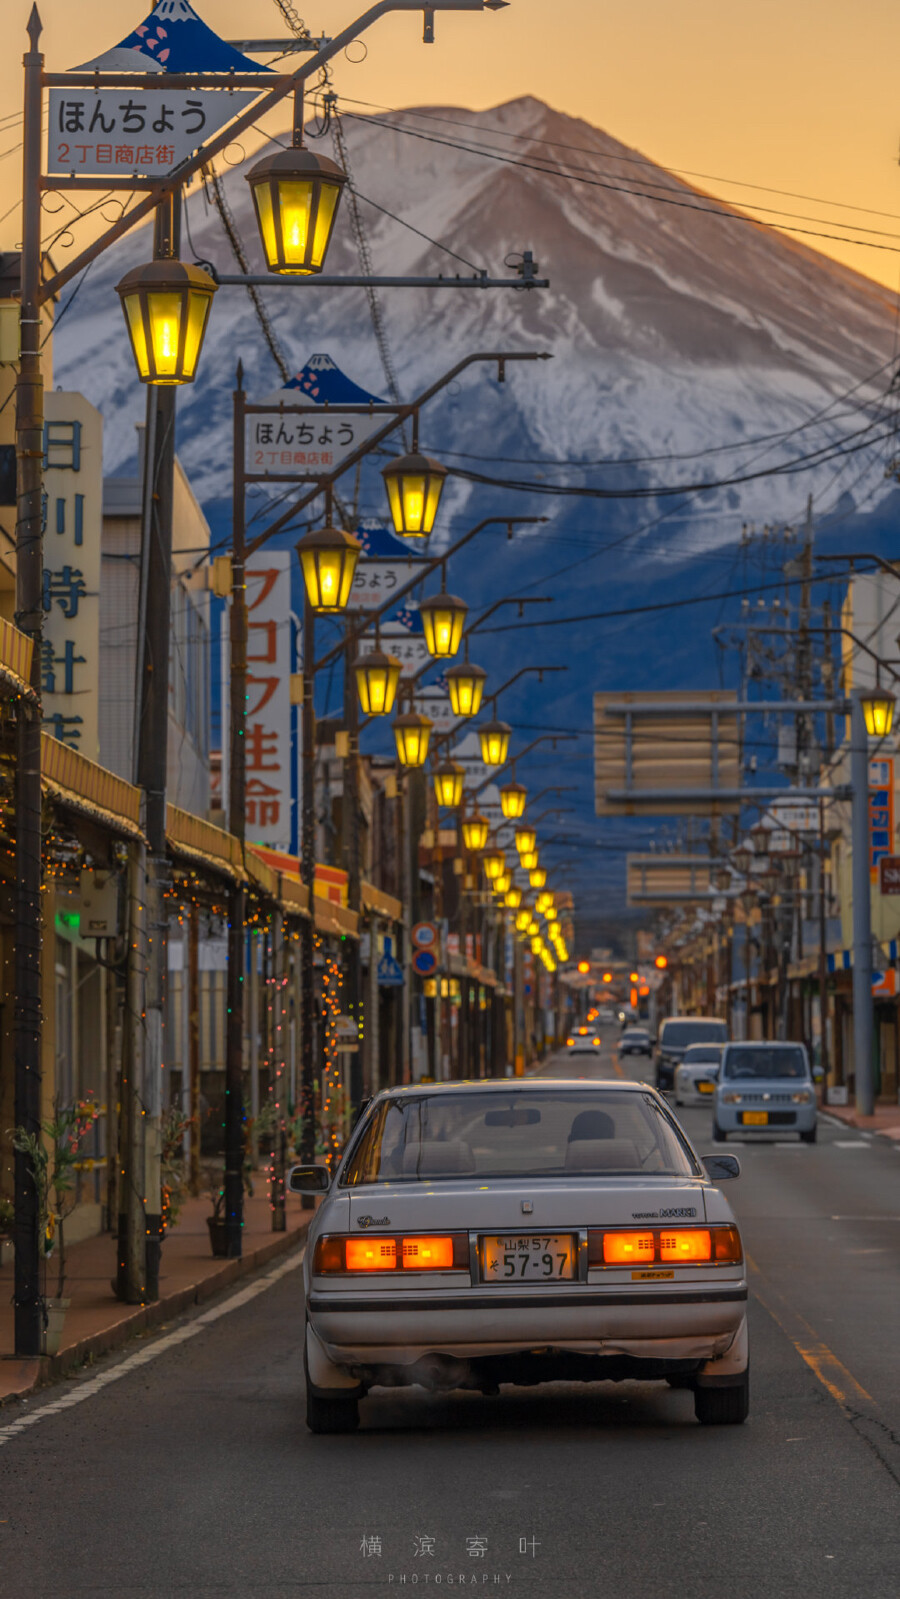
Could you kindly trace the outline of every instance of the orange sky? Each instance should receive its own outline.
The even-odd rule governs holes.
[[[527,92],[592,122],[666,166],[707,175],[701,186],[747,208],[764,205],[806,214],[796,225],[892,246],[891,251],[811,236],[805,241],[895,289],[900,283],[900,173],[898,169],[900,8],[891,0],[755,0],[750,8],[713,0],[643,0],[626,7],[601,0],[515,0],[501,13],[436,16],[436,45],[422,46],[421,13],[385,18],[367,34],[368,56],[360,65],[340,59],[334,75],[342,95],[393,107],[441,102],[480,109]],[[150,0],[39,0],[48,68],[66,69],[116,42],[146,13]],[[273,0],[196,0],[200,15],[224,36],[277,35],[285,31]],[[4,0],[4,51],[0,60],[0,118],[18,111],[21,93],[20,45],[32,0]],[[295,0],[314,32],[336,32],[365,8],[362,0]],[[0,216],[17,200],[20,153],[2,155],[19,137],[12,123],[0,132]],[[12,248],[20,241],[16,212],[0,222],[0,248]],[[818,203],[741,188],[739,180],[817,198]],[[870,216],[848,206],[888,213]]]

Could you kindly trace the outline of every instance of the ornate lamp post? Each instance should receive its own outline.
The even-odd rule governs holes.
[[[122,305],[135,362],[141,382],[156,385],[180,385],[193,383],[213,296],[218,288],[215,282],[203,269],[166,256],[130,270],[116,286]]]

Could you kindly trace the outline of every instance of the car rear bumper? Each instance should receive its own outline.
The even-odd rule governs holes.
[[[727,1352],[746,1316],[747,1284],[733,1279],[726,1283],[696,1284],[636,1293],[586,1285],[573,1294],[551,1290],[519,1294],[460,1290],[451,1294],[420,1295],[314,1289],[308,1299],[309,1322],[330,1360],[338,1365],[383,1363],[406,1366],[437,1352],[465,1360],[543,1348],[598,1354],[624,1354],[654,1359],[717,1361]]]
[[[747,1123],[744,1119],[745,1114],[766,1110],[766,1106],[733,1106],[716,1101],[715,1118],[721,1131],[745,1134],[754,1134],[801,1132],[808,1132],[817,1125],[817,1108],[815,1103],[803,1105],[775,1105],[766,1111],[769,1120],[764,1124]]]

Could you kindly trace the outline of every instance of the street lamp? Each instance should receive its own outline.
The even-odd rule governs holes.
[[[532,916],[530,908],[524,907],[518,911],[515,920],[515,925],[517,932],[525,934],[530,927]]]
[[[892,728],[897,696],[878,685],[861,696],[861,702],[867,734],[871,737],[883,738],[889,735]]]
[[[505,895],[505,903],[508,908],[518,910],[522,901],[522,890],[517,886],[511,884]]]
[[[332,233],[341,192],[347,176],[334,161],[297,145],[263,158],[245,175],[251,189],[268,270],[273,273],[310,275],[321,272]]]
[[[142,383],[165,386],[193,383],[211,303],[218,284],[201,268],[167,257],[132,269],[115,286],[121,300],[138,374]]]
[[[426,646],[430,655],[436,658],[450,658],[458,652],[468,607],[463,601],[441,589],[441,592],[422,601],[419,608],[424,630]]]
[[[484,853],[482,857],[482,864],[485,875],[492,884],[505,870],[506,860],[504,852],[497,850],[493,850]]]
[[[465,768],[457,762],[448,760],[437,766],[433,775],[434,787],[438,805],[447,808],[454,808],[459,806],[462,800],[465,775]]]
[[[503,898],[510,889],[512,884],[511,874],[505,868],[500,874],[493,879],[492,885],[494,893]]]
[[[748,845],[744,844],[735,848],[731,854],[732,863],[739,874],[745,875],[749,872],[753,859],[753,852]]]
[[[512,730],[508,723],[495,720],[485,724],[478,730],[479,734],[482,761],[486,766],[495,767],[505,764],[508,753],[509,742]]]
[[[404,767],[417,768],[424,765],[427,755],[432,724],[431,719],[413,712],[396,716],[393,727],[398,758]]]
[[[309,603],[314,612],[329,614],[344,611],[348,602],[362,545],[353,535],[334,527],[326,527],[312,531],[299,540],[296,546],[302,569]]]
[[[382,469],[394,530],[400,537],[427,537],[432,531],[447,472],[439,462],[418,452],[417,428],[414,423],[413,452],[391,462]]]
[[[530,946],[533,953],[538,954],[543,950],[544,946],[543,940],[539,933],[531,936]]]
[[[557,921],[558,917],[558,910],[551,904],[545,908],[543,913],[545,921],[549,924]]]
[[[402,667],[401,660],[378,649],[356,660],[354,670],[360,706],[366,716],[381,716],[390,714],[393,708]]]
[[[462,823],[463,838],[465,846],[468,850],[477,852],[483,850],[488,840],[490,824],[487,818],[480,813],[476,812]]]
[[[481,704],[484,686],[487,674],[482,668],[465,661],[447,669],[445,675],[452,709],[455,716],[461,719],[470,718],[478,714]]]
[[[553,894],[549,891],[545,890],[538,894],[536,901],[536,909],[539,914],[544,914],[547,908],[553,904]]]
[[[505,818],[515,820],[521,817],[524,811],[527,798],[527,790],[523,785],[513,782],[500,788],[500,797],[502,813]]]
[[[536,842],[536,828],[526,824],[515,830],[514,838],[516,847],[519,853],[520,857],[535,850]]]
[[[539,859],[539,855],[536,849],[520,852],[520,864],[523,870],[531,871],[537,868]]]
[[[546,885],[547,875],[547,871],[545,867],[535,866],[529,873],[529,879],[531,887],[541,889]]]

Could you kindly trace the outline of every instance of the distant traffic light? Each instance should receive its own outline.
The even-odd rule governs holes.
[[[578,961],[577,969],[578,973],[584,975],[590,973],[590,962],[586,960]]]
[[[654,964],[658,970],[665,970],[669,964],[667,958],[663,953],[656,956]]]
[[[603,975],[603,982],[607,984],[611,983],[613,979],[612,972],[605,972]]]
[[[633,971],[630,975],[630,982],[634,984],[638,983],[639,979],[639,974]]]

